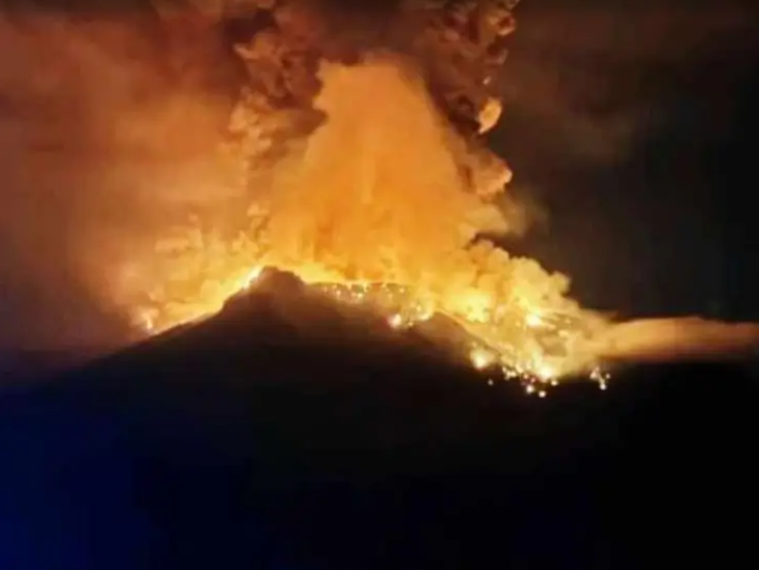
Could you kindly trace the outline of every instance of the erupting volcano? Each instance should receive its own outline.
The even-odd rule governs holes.
[[[498,236],[523,231],[525,213],[505,189],[513,174],[505,162],[488,149],[482,136],[495,126],[502,112],[498,97],[506,39],[514,28],[513,1],[456,2],[407,0],[373,21],[364,14],[332,13],[327,2],[248,2],[228,7],[220,19],[234,24],[234,51],[248,73],[230,120],[227,139],[218,152],[230,166],[223,179],[235,188],[210,188],[220,198],[179,217],[157,238],[154,249],[130,252],[109,293],[145,333],[153,334],[216,314],[230,298],[253,286],[265,266],[287,271],[334,300],[368,307],[384,316],[392,329],[410,328],[439,314],[467,333],[447,343],[479,370],[500,370],[505,378],[520,378],[529,393],[545,394],[545,388],[569,376],[586,375],[604,387],[608,376],[599,365],[605,356],[640,355],[641,327],[613,326],[604,314],[583,308],[568,295],[569,279],[547,271],[532,259],[515,257],[499,246]],[[659,326],[655,321],[642,327],[659,352],[668,350]],[[676,321],[668,330],[689,329],[689,321]]]
[[[230,130],[236,138],[226,150],[240,167],[244,199],[218,205],[213,213],[201,212],[160,239],[153,255],[130,261],[130,281],[121,283],[120,297],[147,331],[156,332],[216,313],[228,298],[253,285],[257,274],[266,265],[287,271],[341,301],[367,304],[384,314],[393,328],[410,327],[439,313],[458,323],[470,337],[459,348],[477,368],[501,368],[507,377],[520,377],[531,392],[568,374],[587,371],[603,385],[604,378],[586,344],[605,324],[604,318],[567,298],[568,279],[545,271],[533,260],[513,257],[487,237],[518,230],[520,212],[501,195],[512,174],[504,162],[485,148],[480,136],[495,125],[501,108],[489,90],[502,59],[503,39],[514,28],[509,6],[502,2],[461,4],[434,2],[422,7],[410,2],[392,21],[395,38],[384,41],[398,49],[365,48],[349,63],[329,53],[343,54],[345,47],[330,45],[330,21],[293,2],[274,7],[272,25],[236,46],[252,77],[233,115]]]

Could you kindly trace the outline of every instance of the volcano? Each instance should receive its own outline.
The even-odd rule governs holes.
[[[745,537],[757,504],[755,460],[757,381],[738,364],[645,367],[617,374],[606,392],[587,382],[560,385],[545,398],[528,397],[517,383],[494,379],[454,359],[431,340],[435,329],[456,326],[436,321],[428,331],[395,330],[378,314],[339,304],[287,274],[267,270],[251,289],[230,300],[219,315],[169,331],[118,353],[43,382],[5,386],[0,401],[0,520],[3,530],[0,559],[2,568],[213,568],[392,569],[505,567],[512,568],[642,568],[666,558],[686,564],[715,553],[721,561],[757,559]]]

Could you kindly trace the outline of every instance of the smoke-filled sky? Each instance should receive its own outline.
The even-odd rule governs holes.
[[[151,225],[150,214],[160,218],[163,203],[200,201],[212,186],[203,182],[213,168],[208,159],[216,137],[224,127],[231,97],[224,89],[207,89],[209,84],[223,84],[223,60],[210,34],[197,53],[187,53],[186,60],[209,59],[195,66],[214,70],[200,78],[182,68],[183,60],[174,58],[166,46],[178,41],[146,10],[127,9],[89,18],[85,12],[54,13],[49,11],[26,9],[4,15],[0,22],[0,157],[3,172],[0,224],[2,275],[0,345],[47,346],[87,344],[123,335],[119,320],[93,291],[103,291],[109,267],[91,267],[91,262],[99,263],[110,250],[115,257]]]
[[[544,0],[519,5],[519,26],[508,67],[504,117],[494,144],[511,160],[516,183],[545,207],[551,219],[547,232],[533,235],[522,245],[548,265],[565,270],[572,276],[578,296],[587,303],[630,314],[706,314],[727,318],[757,318],[759,309],[755,296],[757,281],[751,201],[753,161],[751,147],[758,120],[753,108],[757,93],[754,75],[759,44],[756,13],[749,12],[750,3],[709,1],[567,2]]]
[[[756,122],[750,106],[757,92],[750,78],[759,36],[746,9],[728,1],[698,2],[525,0],[517,9],[518,27],[504,80],[504,119],[491,138],[494,148],[508,159],[515,173],[514,188],[545,220],[520,242],[509,245],[571,275],[576,293],[586,304],[627,314],[719,312],[720,317],[758,316],[751,210],[752,158],[748,151]],[[40,347],[91,344],[123,335],[119,319],[95,293],[109,278],[107,267],[94,266],[87,250],[118,256],[121,249],[162,221],[161,209],[208,200],[218,173],[208,151],[224,126],[234,92],[237,69],[222,41],[195,19],[162,25],[145,5],[112,7],[105,22],[86,7],[54,12],[38,6],[5,13],[0,22],[0,154],[3,176],[0,188],[0,347]]]

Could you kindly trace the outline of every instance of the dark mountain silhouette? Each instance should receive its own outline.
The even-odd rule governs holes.
[[[219,315],[171,332],[48,381],[7,387],[0,398],[0,567],[9,568],[337,569],[548,568],[646,568],[665,560],[686,565],[712,555],[723,564],[757,559],[748,539],[756,506],[757,380],[735,366],[657,366],[619,373],[605,393],[589,383],[560,386],[545,399],[526,397],[518,385],[504,382],[489,386],[485,377],[450,361],[418,333],[392,331],[382,319],[336,305],[306,289],[290,275],[270,273],[251,291],[231,301]]]

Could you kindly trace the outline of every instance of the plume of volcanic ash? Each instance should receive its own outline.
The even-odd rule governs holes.
[[[190,57],[174,62],[159,20],[137,2],[115,10],[82,7],[82,3],[56,8],[47,2],[6,4],[0,12],[0,51],[7,55],[0,62],[0,165],[4,177],[0,193],[0,310],[4,327],[0,325],[0,346],[4,350],[48,350],[90,353],[91,347],[109,347],[123,343],[129,332],[122,310],[115,310],[110,282],[124,259],[153,240],[153,229],[165,227],[165,219],[187,203],[211,202],[199,180],[217,179],[210,132],[224,127],[229,113],[217,91],[209,98],[199,82],[180,69]],[[205,52],[212,52],[213,36],[203,42]],[[224,72],[224,65],[218,65],[212,73]]]
[[[454,320],[470,335],[464,349],[477,368],[497,367],[526,381],[531,391],[568,373],[593,367],[591,355],[581,349],[606,321],[567,298],[568,279],[544,271],[534,260],[514,258],[481,235],[507,232],[523,225],[516,208],[503,208],[503,191],[512,174],[505,162],[487,149],[480,136],[496,124],[501,110],[493,89],[505,54],[504,38],[513,30],[512,2],[404,1],[392,10],[345,22],[346,12],[329,9],[331,4],[291,0],[227,6],[225,23],[234,33],[236,51],[249,73],[230,123],[230,142],[225,149],[239,167],[240,197],[173,229],[158,244],[151,271],[139,266],[122,285],[125,298],[147,289],[136,315],[150,330],[159,330],[215,312],[267,265],[291,271],[304,280],[344,299],[375,304],[386,312],[392,327],[410,326],[437,313]]]
[[[594,340],[595,346],[594,351],[605,359],[622,363],[647,361],[653,362],[683,360],[696,361],[709,361],[735,358],[739,359],[759,356],[759,323],[730,323],[703,319],[698,317],[686,317],[684,318],[658,318],[635,320],[614,325],[606,330]]]

